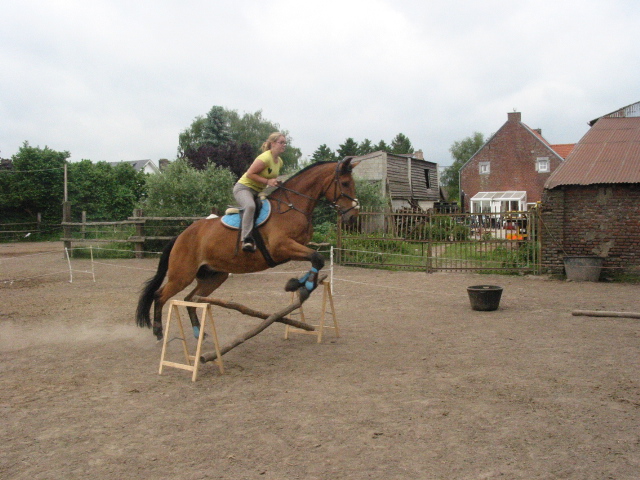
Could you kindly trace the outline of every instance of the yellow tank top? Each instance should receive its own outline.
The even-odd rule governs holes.
[[[270,150],[266,150],[255,159],[263,161],[266,167],[258,174],[262,177],[268,179],[275,178],[278,176],[283,163],[282,159],[278,158],[277,164],[274,160]],[[238,181],[238,182],[259,192],[263,191],[267,186],[264,184],[255,182],[247,177],[246,172]]]

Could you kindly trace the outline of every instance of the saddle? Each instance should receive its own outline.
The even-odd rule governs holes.
[[[271,256],[258,229],[258,227],[264,224],[269,219],[271,212],[271,204],[265,197],[259,196],[256,200],[256,211],[254,217],[254,226],[252,232],[252,236],[255,240],[257,249],[262,253],[268,265],[272,268],[280,264],[275,262]],[[238,240],[236,243],[236,249],[235,254],[238,255],[238,247],[240,243],[241,226],[242,222],[242,214],[244,209],[237,207],[230,207],[225,211],[225,215],[221,217],[221,222],[224,226],[233,230],[238,230]]]
[[[221,217],[222,224],[228,228],[236,230],[241,228],[241,217],[243,209],[236,207],[230,207],[225,211],[225,215]],[[256,201],[256,211],[254,221],[254,229],[264,224],[269,219],[271,212],[271,203],[266,199],[259,199],[262,201]]]

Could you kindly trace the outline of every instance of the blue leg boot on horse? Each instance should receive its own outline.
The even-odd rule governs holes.
[[[312,291],[316,289],[317,285],[318,275],[319,270],[323,268],[324,264],[324,259],[321,254],[315,252],[311,259],[312,267],[307,273],[300,278],[291,278],[285,286],[285,291],[294,291],[298,290],[300,297],[302,303],[308,298]]]

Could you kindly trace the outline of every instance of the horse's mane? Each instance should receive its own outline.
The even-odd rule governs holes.
[[[289,182],[305,172],[314,168],[317,167],[328,164],[337,164],[337,162],[335,161],[320,161],[309,165],[305,167],[287,179],[284,183],[285,184]]]
[[[307,171],[320,166],[328,164],[332,164],[336,165],[340,162],[336,161],[318,161],[307,166],[293,175],[287,179],[284,183],[285,184],[299,176],[303,174]],[[351,172],[353,166],[349,165],[345,170],[345,172]],[[354,158],[352,157],[346,157],[342,160],[345,160],[349,158]]]

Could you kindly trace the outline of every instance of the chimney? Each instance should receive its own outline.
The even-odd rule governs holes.
[[[419,151],[414,152],[413,156],[414,158],[424,160],[424,155],[422,150],[417,150]]]
[[[508,112],[508,121],[511,122],[521,122],[521,112]]]

